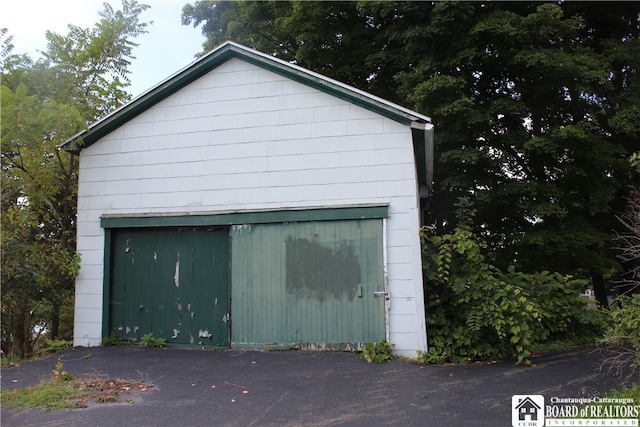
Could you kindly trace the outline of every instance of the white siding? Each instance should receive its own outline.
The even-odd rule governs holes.
[[[411,132],[409,128],[370,111],[237,59],[232,59],[148,110],[81,152],[79,190],[78,247],[82,257],[82,268],[77,281],[75,345],[98,345],[101,339],[104,234],[100,226],[100,216],[106,214],[188,213],[371,204],[389,203],[390,216],[387,222],[389,287],[391,295],[390,332],[398,354],[415,356],[415,351],[426,348],[419,245],[417,230],[419,222]]]

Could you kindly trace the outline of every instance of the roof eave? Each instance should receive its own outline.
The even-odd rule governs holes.
[[[72,153],[77,154],[84,148],[89,146],[154,105],[196,80],[227,60],[237,57],[258,66],[353,103],[367,109],[404,124],[421,123],[430,123],[430,118],[332,79],[277,58],[232,42],[227,42],[208,53],[106,116],[90,125],[88,129],[73,136],[59,146]]]

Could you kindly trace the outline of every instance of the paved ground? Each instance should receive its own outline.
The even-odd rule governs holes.
[[[135,403],[97,404],[85,409],[59,411],[54,413],[39,411],[15,412],[2,408],[2,426],[317,426],[511,426],[511,396],[515,394],[542,394],[546,398],[559,397],[603,396],[620,385],[616,377],[598,370],[603,356],[590,347],[536,357],[534,368],[516,366],[513,362],[479,365],[449,366],[420,366],[405,360],[396,360],[380,365],[366,363],[355,354],[327,352],[267,352],[211,351],[180,349],[151,349],[131,347],[103,348],[74,348],[62,354],[64,369],[71,373],[93,373],[128,380],[146,380],[158,388],[128,396]],[[58,359],[57,355],[2,370],[2,388],[27,387],[49,377]]]

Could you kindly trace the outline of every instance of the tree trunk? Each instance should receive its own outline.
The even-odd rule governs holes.
[[[591,278],[595,296],[598,303],[604,308],[608,308],[608,303],[607,294],[604,282],[604,278],[599,272],[595,271],[591,271]]]
[[[51,319],[50,338],[52,340],[58,339],[59,334],[60,312],[60,305],[54,301],[53,306],[53,310]]]

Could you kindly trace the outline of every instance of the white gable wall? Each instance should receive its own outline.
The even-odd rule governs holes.
[[[238,59],[231,59],[122,126],[96,143],[81,150],[78,207],[78,250],[82,256],[82,265],[76,288],[75,345],[98,345],[101,340],[104,232],[100,225],[100,216],[106,214],[213,213],[217,212],[374,204],[389,204],[389,217],[387,221],[387,265],[391,298],[390,337],[399,354],[415,356],[415,350],[426,350],[426,340],[419,241],[418,237],[419,213],[411,133],[410,128],[370,111]]]

